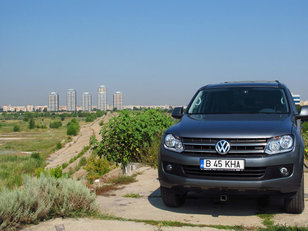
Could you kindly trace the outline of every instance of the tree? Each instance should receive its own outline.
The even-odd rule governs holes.
[[[35,127],[35,122],[33,118],[31,118],[29,122],[29,129],[34,129]]]

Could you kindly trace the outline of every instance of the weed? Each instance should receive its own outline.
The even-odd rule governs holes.
[[[258,214],[257,216],[262,219],[263,219],[263,224],[268,227],[271,226],[273,226],[274,222],[272,220],[274,216],[273,214]]]
[[[136,182],[136,178],[135,180],[136,175],[128,176],[124,175],[120,175],[122,176],[119,176],[110,180],[111,183],[116,184],[129,184],[135,182]]]
[[[110,184],[106,184],[100,187],[98,187],[95,189],[96,195],[108,196],[113,195],[108,193],[108,192],[121,189],[124,188],[119,186],[120,185]]]
[[[62,169],[65,169],[68,165],[68,163],[63,163],[62,165]]]
[[[141,197],[140,194],[133,193],[129,193],[129,194],[124,195],[124,197],[129,198],[140,198]]]

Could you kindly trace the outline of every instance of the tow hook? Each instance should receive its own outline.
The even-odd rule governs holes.
[[[226,195],[220,195],[220,202],[226,202],[228,200],[228,196]]]

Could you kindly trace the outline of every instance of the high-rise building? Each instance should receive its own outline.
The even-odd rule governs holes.
[[[67,111],[76,111],[77,97],[76,90],[72,89],[68,89],[66,96],[67,107]]]
[[[82,110],[85,111],[91,111],[92,109],[92,95],[88,92],[84,92],[82,95]]]
[[[122,108],[123,100],[123,96],[121,92],[120,91],[116,91],[114,95],[113,96],[113,106],[114,110],[116,108],[117,110],[121,110]]]
[[[48,111],[58,111],[59,109],[59,96],[56,92],[52,92],[49,94],[48,101]]]
[[[34,106],[32,104],[28,104],[26,107],[27,112],[31,112],[34,111]]]
[[[105,86],[103,85],[102,85],[98,88],[97,99],[97,108],[98,110],[102,110],[106,111],[107,109],[107,91]]]

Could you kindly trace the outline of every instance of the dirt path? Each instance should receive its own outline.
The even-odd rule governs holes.
[[[69,162],[69,160],[80,152],[83,148],[85,146],[89,145],[89,142],[90,138],[93,134],[94,133],[97,139],[100,140],[101,138],[99,134],[101,126],[99,125],[100,121],[107,122],[112,116],[112,115],[109,111],[104,117],[100,118],[89,124],[84,125],[81,127],[79,135],[75,137],[73,137],[73,139],[70,143],[66,144],[63,148],[50,155],[48,159],[47,160],[48,166],[47,164],[46,168],[54,168],[65,163]]]

